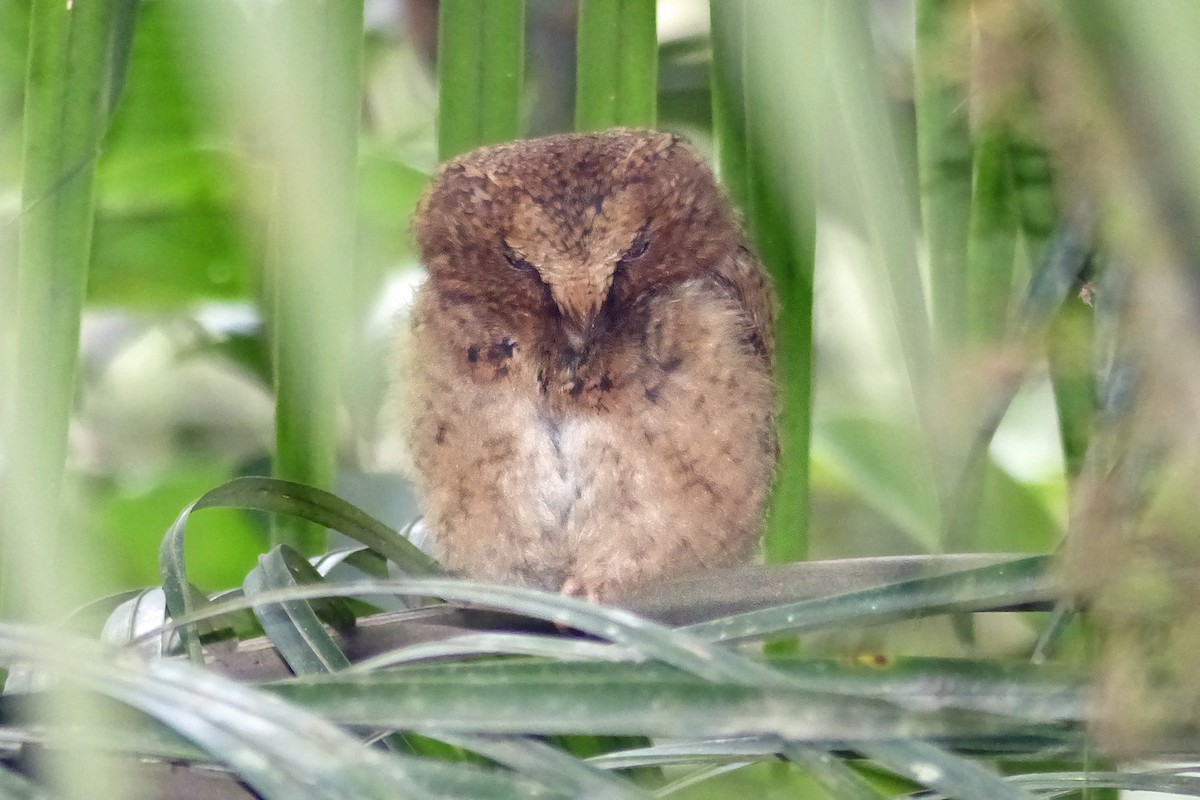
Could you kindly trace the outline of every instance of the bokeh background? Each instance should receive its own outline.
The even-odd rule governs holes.
[[[1147,736],[1200,723],[1197,495],[1200,481],[1200,115],[1200,5],[1190,0],[761,0],[659,0],[650,44],[657,63],[639,91],[653,102],[636,119],[685,134],[713,161],[774,275],[782,297],[780,386],[786,449],[764,551],[767,561],[983,551],[1061,554],[1061,579],[1089,609],[1065,639],[1066,660],[1095,676],[1095,728],[1114,752],[1135,751]],[[105,69],[38,76],[37,20],[59,25],[50,3],[0,0],[0,370],[6,611],[51,618],[87,599],[158,582],[161,536],[185,505],[230,477],[278,472],[330,489],[401,530],[419,515],[399,468],[405,460],[388,394],[391,339],[420,276],[408,225],[428,176],[474,134],[454,127],[447,108],[489,104],[490,92],[439,80],[437,2],[368,0],[364,6],[260,0],[64,0],[76,17],[116,7],[115,39],[135,24],[131,42]],[[529,0],[512,33],[522,59],[495,62],[500,86],[516,89],[517,115],[499,138],[587,128],[598,117],[575,97],[577,53],[577,2]],[[263,516],[215,508],[196,518],[188,541],[190,578],[206,591],[238,586],[269,543],[287,539],[307,553],[324,545],[324,534],[302,526],[284,535]],[[1050,621],[1026,614],[918,632],[913,649],[947,641],[972,656],[1028,658]],[[91,87],[101,111],[66,172],[38,171],[78,120],[53,117],[26,86]],[[71,261],[81,270],[65,284],[83,292],[82,317],[38,276]],[[55,215],[91,170],[75,227]],[[880,648],[873,633],[843,649]]]
[[[270,349],[263,320],[268,204],[262,196],[269,166],[249,122],[229,112],[218,95],[232,91],[202,43],[204,22],[186,2],[151,0],[139,12],[127,83],[97,163],[95,229],[81,341],[82,360],[69,445],[76,527],[97,544],[112,589],[158,583],[157,548],[162,532],[186,503],[232,475],[263,472],[274,440]],[[926,552],[939,549],[937,500],[909,423],[908,378],[896,348],[886,293],[880,286],[861,213],[845,190],[845,157],[831,135],[823,145],[833,153],[821,159],[816,314],[817,359],[811,557]],[[367,32],[361,105],[356,262],[333,267],[354,282],[353,324],[358,343],[346,368],[338,440],[340,493],[400,528],[416,514],[395,466],[399,459],[385,413],[388,336],[419,278],[408,223],[428,174],[436,168],[435,3],[370,0],[365,9]],[[1065,484],[1051,396],[1044,375],[1029,381],[994,440],[986,500],[1000,507],[980,515],[978,549],[1043,551],[1058,541],[1065,523]],[[703,0],[662,0],[658,10],[660,127],[680,132],[713,157],[708,6]],[[539,0],[528,3],[526,85],[521,125],[526,136],[572,130],[576,9],[573,3]],[[5,0],[0,88],[0,174],[6,260],[14,263],[20,196],[22,95],[28,4]],[[913,135],[912,69],[914,9],[908,1],[869,3],[871,29],[896,135],[911,145]],[[261,520],[217,510],[195,521],[194,578],[209,589],[236,585],[266,543]],[[902,163],[910,189],[917,183],[914,151]],[[232,4],[238,14],[265,13],[254,4]]]

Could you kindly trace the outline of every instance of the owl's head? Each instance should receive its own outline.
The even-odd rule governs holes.
[[[622,129],[596,134],[554,136],[479,149],[450,162],[440,172],[418,210],[415,227],[423,261],[440,293],[478,304],[509,323],[552,318],[572,341],[589,337],[599,317],[611,319],[646,294],[707,273],[742,244],[743,236],[736,218],[707,165],[681,138],[667,133]]]

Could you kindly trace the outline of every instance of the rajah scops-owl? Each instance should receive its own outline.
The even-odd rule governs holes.
[[[774,299],[769,277],[749,247],[739,219],[706,163],[683,138],[668,133],[620,129],[596,134],[559,135],[487,147],[459,157],[442,167],[420,205],[413,225],[427,279],[416,294],[399,378],[417,489],[441,560],[448,569],[473,578],[536,587],[599,600],[613,599],[637,584],[746,560],[755,554],[777,455],[773,369]]]

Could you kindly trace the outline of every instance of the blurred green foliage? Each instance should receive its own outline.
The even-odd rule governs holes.
[[[90,308],[120,312],[136,327],[156,326],[169,315],[189,317],[213,302],[263,303],[263,265],[269,253],[268,208],[256,189],[271,166],[262,138],[213,103],[214,75],[204,67],[195,41],[204,31],[182,0],[158,0],[141,5],[127,84],[98,164],[96,223],[87,298]],[[831,357],[817,359],[817,396],[827,398],[816,420],[814,499],[850,496],[878,512],[870,526],[851,535],[830,518],[813,520],[813,549],[824,555],[872,553],[872,539],[889,551],[918,552],[938,548],[937,475],[912,468],[911,454],[925,446],[891,402],[882,405],[852,387],[866,362],[856,355],[839,367]],[[388,21],[368,29],[359,151],[355,312],[361,320],[370,314],[386,275],[413,259],[406,225],[432,164],[429,140],[414,132],[431,131],[435,114],[426,33]],[[123,480],[117,465],[95,464],[95,535],[119,549],[118,563],[141,566],[113,577],[119,587],[152,574],[152,553],[170,505],[198,474],[195,459],[179,449],[171,459],[133,481]],[[1061,533],[1063,494],[1049,474],[1046,485],[1027,485],[994,466],[989,468],[975,549],[1045,550]],[[703,21],[704,3],[695,3],[674,34],[660,43],[659,126],[684,130],[703,149],[712,149],[709,115],[710,52],[695,19]],[[18,120],[24,60],[10,56],[23,50],[25,2],[5,0],[3,32],[12,40],[0,65],[0,106],[11,120]],[[355,426],[343,441],[343,455],[358,433],[377,435],[384,365],[370,360],[351,364],[352,385],[367,389],[348,393]],[[111,369],[114,346],[84,337],[84,398],[92,380]],[[19,125],[7,125],[0,137],[0,173],[11,188],[19,178]],[[527,65],[529,98],[535,103],[545,83],[544,71],[554,69],[534,37]],[[238,361],[229,367],[265,392],[270,384],[269,347],[257,347],[269,361]],[[843,346],[856,347],[851,330],[825,322],[817,331],[830,353]],[[259,329],[212,331],[212,341],[224,348],[265,335]],[[815,173],[815,188],[822,204],[839,203],[827,166]],[[548,22],[539,8],[525,24],[539,32]],[[227,584],[238,568],[214,571],[214,585]],[[821,303],[844,303],[844,292],[825,292]],[[891,363],[888,381],[905,381],[904,370]],[[527,111],[525,117],[546,119],[547,110]],[[376,360],[383,351],[370,345],[363,351]],[[855,230],[854,215],[837,214]],[[570,112],[559,114],[560,127],[569,124]],[[804,480],[803,470],[784,477]],[[792,224],[781,216],[772,225]],[[254,539],[242,553],[260,546]],[[120,487],[137,484],[136,494]],[[866,331],[867,339],[887,333]]]
[[[360,49],[358,6],[292,5],[246,0],[148,0],[140,3],[125,82],[122,47],[57,88],[29,66],[31,7],[42,13],[42,51],[77,57],[56,35],[91,0],[0,0],[0,374],[2,430],[20,432],[29,464],[0,460],[0,469],[38,485],[29,530],[4,530],[5,543],[35,567],[22,577],[46,597],[87,582],[112,590],[158,582],[158,543],[182,507],[235,474],[267,472],[274,440],[321,484],[361,482],[361,504],[398,528],[413,517],[389,454],[386,391],[390,335],[418,273],[407,225],[438,158],[512,136],[629,121],[683,132],[713,158],[782,292],[781,374],[785,453],[768,548],[771,560],[965,550],[1051,553],[1066,538],[1066,580],[1089,604],[1088,626],[1070,626],[1064,661],[1083,659],[1102,644],[1096,727],[1118,754],[1165,730],[1194,743],[1200,687],[1192,663],[1198,634],[1194,497],[1198,467],[1200,136],[1191,101],[1200,71],[1200,14],[1193,0],[1143,4],[1074,0],[794,0],[587,0],[577,3],[452,0],[437,4],[370,2]],[[55,346],[38,373],[39,328],[17,304],[18,228],[35,230],[39,257],[54,248],[38,206],[95,166],[95,187],[79,194],[60,240],[91,243],[87,259],[32,258],[51,312],[69,308],[78,266],[88,270],[79,367],[71,418],[54,419],[42,451],[22,423],[43,425],[72,394],[52,364],[74,363],[71,347]],[[187,539],[188,575],[205,590],[239,585],[269,540],[262,518],[223,508],[205,513]],[[24,119],[27,84],[83,113],[119,99],[94,154],[67,165],[35,160],[79,131]],[[679,796],[808,793],[815,765],[758,764],[711,779]],[[992,640],[908,630],[923,645],[1028,657],[1044,620],[1027,615],[994,624]],[[698,657],[663,629],[638,639],[656,659],[714,668],[777,688],[764,664],[723,649]],[[148,711],[180,676],[110,672],[99,657],[89,679],[116,695],[136,679]],[[308,12],[306,34],[341,47],[336,89],[323,83],[323,47],[294,47],[270,23]],[[341,749],[386,772],[356,741],[320,720],[296,745]],[[57,449],[70,424],[67,482],[84,501],[80,518],[57,512]],[[904,741],[867,754],[909,776],[928,745]],[[198,720],[230,689],[216,680],[174,696]],[[37,557],[46,534],[99,554],[83,565]],[[887,667],[888,633],[838,630],[850,655],[866,641]],[[279,345],[289,331],[309,345],[291,353],[290,385],[276,393]],[[297,274],[324,281],[315,302],[280,303]],[[313,722],[264,703],[256,711],[285,733]],[[286,435],[276,440],[271,411],[277,393],[295,400]],[[1012,702],[1018,716],[1034,681],[984,685]],[[970,762],[950,787],[997,786],[999,779]],[[615,786],[575,762],[567,771],[580,787]],[[25,188],[63,169],[55,192],[22,198]],[[67,325],[46,315],[45,340],[72,339]],[[55,377],[43,398],[13,376]],[[110,39],[83,30],[96,51],[121,42],[119,23]],[[1064,763],[1040,766],[1079,770],[1072,728]],[[1053,628],[1037,647],[1038,658],[1064,644]],[[8,653],[35,646],[3,628]],[[265,758],[264,785],[289,786]],[[911,789],[891,776],[888,793]],[[1027,797],[1011,784],[998,796]]]

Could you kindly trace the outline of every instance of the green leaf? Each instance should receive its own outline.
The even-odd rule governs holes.
[[[920,450],[919,436],[899,425],[875,418],[859,416],[830,416],[822,419],[814,431],[814,447],[816,455],[842,475],[862,500],[882,513],[925,551],[936,550],[940,516],[933,474],[919,460],[914,464],[910,454]]]
[[[113,565],[114,580],[123,586],[143,586],[161,583],[155,557],[162,542],[163,521],[175,518],[183,507],[212,488],[227,481],[234,470],[227,459],[218,456],[212,459],[188,458],[182,463],[174,463],[161,473],[133,487],[115,483],[98,483],[94,491],[96,498],[88,523],[97,538],[104,541]],[[187,551],[190,580],[199,585],[215,589],[239,585],[245,574],[256,562],[257,556],[266,549],[265,538],[242,511],[218,509],[189,524],[193,540]]]
[[[364,277],[359,302],[372,302],[377,299],[381,277],[393,271],[398,264],[415,263],[416,256],[410,236],[397,235],[398,225],[411,218],[429,178],[428,174],[399,159],[393,150],[375,150],[364,144],[360,149],[358,169],[359,221],[358,262]]]
[[[272,257],[267,277],[276,400],[274,475],[329,490],[336,479],[338,395],[352,337],[352,304],[356,282],[357,174],[364,11],[362,1],[327,3],[316,0],[294,0],[272,6],[265,25],[257,25],[240,40],[240,64],[250,70],[242,112],[274,150],[275,181],[271,211]],[[269,535],[273,544],[287,544],[308,557],[326,550],[327,530],[295,517],[273,517]]]
[[[242,477],[212,490],[184,509],[164,537],[160,549],[160,563],[169,611],[176,620],[194,613],[195,606],[187,591],[188,575],[184,544],[188,519],[194,511],[206,508],[240,508],[288,514],[337,530],[378,551],[405,571],[417,574],[434,574],[440,570],[437,564],[396,532],[354,506],[322,490],[264,477]],[[179,627],[179,633],[193,663],[203,663],[202,652],[190,626]]]
[[[439,158],[444,161],[481,146],[516,139],[519,132],[519,109],[524,67],[524,0],[453,0],[439,5],[438,52],[439,107],[437,127]]]
[[[544,743],[529,739],[509,737],[451,735],[439,737],[450,743],[473,751],[514,770],[532,777],[547,785],[566,790],[572,796],[600,800],[648,800],[649,795],[625,780],[572,757]]]
[[[712,57],[712,71],[711,84],[713,115],[712,125],[718,151],[717,159],[721,181],[737,207],[745,213],[750,206],[749,187],[747,129],[747,101],[745,87],[745,0],[710,0],[709,9],[711,23]]]
[[[497,632],[467,634],[443,640],[413,644],[363,660],[351,667],[352,671],[367,672],[381,667],[392,666],[424,660],[483,655],[521,655],[545,657],[561,661],[629,661],[638,660],[637,656],[626,649],[615,645],[559,637]]]
[[[868,624],[999,605],[1029,603],[1054,599],[1063,592],[1050,572],[1050,556],[1038,556],[1006,562],[996,565],[907,581],[877,588],[768,608],[687,626],[680,629],[707,641],[722,642],[766,638],[788,632],[807,631],[839,626]]]
[[[1008,671],[986,664],[902,660],[888,667],[851,667],[835,662],[787,661],[772,664],[787,683],[749,683],[731,678],[703,679],[660,664],[562,664],[525,659],[466,664],[413,666],[364,674],[341,673],[275,683],[272,690],[341,723],[423,730],[499,733],[642,735],[695,738],[776,735],[810,743],[834,740],[856,741],[915,736],[952,742],[967,739],[977,748],[994,748],[1021,739],[1026,747],[1083,744],[1070,726],[1082,718],[1086,694],[1077,678],[1025,666]]]
[[[812,418],[813,322],[813,276],[816,238],[815,163],[815,135],[819,93],[812,88],[821,84],[823,16],[820,2],[711,2],[714,43],[713,101],[722,173],[734,198],[742,204],[755,249],[774,280],[780,306],[774,360],[780,391],[778,426],[780,457],[764,542],[767,562],[781,563],[805,558],[809,547],[809,473]],[[777,104],[770,94],[781,81],[796,86],[797,94],[791,102]]]
[[[928,245],[933,316],[939,338],[945,345],[960,345],[966,340],[968,227],[972,209],[972,151],[969,126],[969,81],[971,58],[970,4],[961,0],[918,0],[916,7],[916,46],[914,58],[917,151],[923,228]]]
[[[1140,772],[1107,772],[1081,770],[1073,772],[1034,773],[1009,777],[1007,780],[1031,791],[1042,792],[1058,792],[1087,791],[1108,788],[1134,792],[1146,792],[1190,796],[1200,796],[1200,777],[1192,775],[1172,774],[1175,770],[1163,770]],[[1189,770],[1194,771],[1197,767],[1193,765],[1177,767],[1178,771]]]
[[[925,786],[958,798],[994,798],[998,800],[1034,800],[1034,796],[1025,790],[1006,781],[1000,776],[973,762],[922,741],[883,741],[858,744],[854,747],[869,757]]]
[[[1022,482],[1014,478],[989,459],[985,464],[982,492],[976,500],[978,504],[974,547],[979,553],[1007,549],[1016,552],[1040,553],[1053,550],[1061,540],[1064,532],[1062,526],[1049,509],[1041,487]]]
[[[255,597],[217,605],[207,614],[174,615],[174,626],[185,629],[200,621],[254,604],[325,597],[383,594],[435,597],[449,601],[492,608],[549,622],[613,641],[645,658],[653,658],[703,677],[750,683],[789,684],[788,679],[768,666],[753,661],[727,649],[715,646],[627,611],[595,604],[580,599],[529,589],[450,579],[415,578],[396,581],[360,581],[348,584],[301,587],[263,592]]]
[[[260,255],[252,251],[242,234],[242,221],[235,209],[201,201],[187,201],[177,204],[166,201],[150,207],[112,211],[101,205],[95,224],[94,280],[90,281],[87,298],[89,305],[142,307],[158,311],[164,308],[190,306],[202,299],[235,299],[247,297],[253,284],[249,266]],[[169,172],[173,166],[160,164],[155,168]],[[154,188],[146,196],[152,200]]]
[[[87,642],[7,624],[0,626],[0,661],[30,661],[53,670],[82,686],[141,710],[196,743],[265,798],[343,798],[347,800],[453,797],[505,798],[552,796],[556,794],[503,772],[402,756],[370,748],[319,717],[267,694],[177,660],[113,659],[109,652]]]
[[[884,800],[891,795],[884,794],[872,786],[866,779],[849,767],[839,758],[828,752],[812,748],[790,746],[785,749],[785,756],[795,764],[806,771],[822,784],[829,793],[840,800]]]
[[[284,603],[255,606],[254,611],[269,639],[295,674],[317,674],[345,669],[351,663],[324,627],[314,604],[302,599]],[[323,579],[305,559],[286,545],[280,545],[260,557],[258,566],[248,574],[243,586],[245,596],[251,600],[262,591],[304,584],[320,583]],[[327,620],[336,627],[348,628],[354,625],[354,616],[343,603],[335,599],[320,602]]]
[[[10,800],[49,800],[54,796],[44,790],[28,778],[16,771],[5,766],[0,766],[0,795]]]
[[[194,31],[180,35],[181,2],[139,3],[138,28],[129,57],[129,77],[96,173],[97,215],[87,301],[93,305],[152,308],[183,307],[208,298],[246,298],[252,292],[262,254],[246,233],[233,152],[213,115],[204,114],[189,73],[195,69],[187,49]]]
[[[967,254],[966,294],[962,301],[966,308],[968,338],[971,342],[985,346],[1002,340],[1009,322],[1009,313],[1013,290],[1019,220],[1015,200],[1009,158],[1009,136],[1006,126],[992,122],[978,135],[973,192],[970,208],[970,239]]]
[[[579,9],[577,53],[577,78],[575,128],[579,131],[596,131],[618,126],[652,128],[656,124],[658,57],[656,18],[656,0],[582,0]]]
[[[75,603],[69,592],[87,583],[74,577],[71,559],[80,555],[81,543],[65,541],[61,491],[70,420],[74,404],[81,313],[88,272],[95,208],[95,168],[132,40],[132,21],[138,6],[136,0],[73,4],[52,0],[39,0],[31,5],[23,126],[22,176],[15,271],[5,263],[0,288],[6,294],[0,305],[0,432],[7,465],[0,488],[0,524],[12,540],[5,561],[6,605],[19,601],[24,615],[59,614]],[[47,576],[50,567],[73,575],[70,581],[53,586]]]
[[[1092,368],[1094,352],[1094,323],[1092,309],[1081,299],[1077,297],[1065,300],[1047,335],[1047,354],[1067,476],[1072,483],[1078,478],[1083,468],[1094,422],[1096,389]]]
[[[837,126],[833,134],[843,141],[848,166],[842,177],[849,183],[852,194],[845,199],[857,205],[866,225],[866,237],[879,268],[872,273],[888,300],[895,326],[895,335],[909,380],[918,401],[931,376],[931,331],[917,255],[912,194],[888,113],[884,79],[872,38],[869,4],[862,2],[829,2],[826,6],[828,74],[838,102]],[[928,418],[932,409],[916,403],[927,450],[935,440],[936,420]]]

